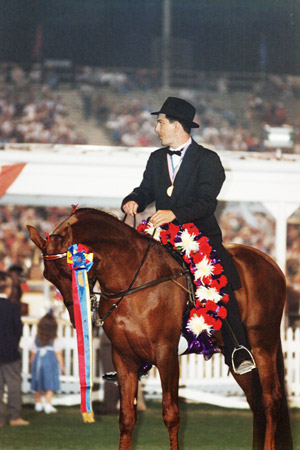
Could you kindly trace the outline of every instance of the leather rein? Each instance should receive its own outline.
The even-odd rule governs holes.
[[[91,292],[92,296],[97,294],[103,297],[108,300],[113,299],[119,298],[119,300],[115,303],[112,306],[102,319],[100,319],[98,325],[102,326],[107,317],[116,309],[124,298],[125,297],[139,291],[156,285],[171,280],[175,282],[175,279],[185,275],[189,279],[189,269],[185,268],[183,271],[176,273],[168,275],[170,276],[163,277],[133,288],[133,285],[137,279],[140,272],[144,264],[150,249],[152,242],[150,239],[149,242],[139,266],[127,290],[117,293]],[[53,261],[61,259],[67,257],[67,252],[62,253],[54,254],[46,254],[42,255],[43,259],[49,261]],[[73,306],[73,301],[64,304],[68,307]],[[185,289],[185,287],[180,285],[181,284],[177,283],[181,288]]]

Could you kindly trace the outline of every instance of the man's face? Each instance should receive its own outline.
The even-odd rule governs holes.
[[[174,141],[175,135],[175,122],[172,123],[167,119],[165,114],[159,114],[157,119],[157,123],[155,129],[155,131],[158,135],[163,146],[171,146]]]

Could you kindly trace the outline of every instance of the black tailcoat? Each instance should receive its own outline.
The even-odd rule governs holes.
[[[168,170],[167,157],[168,147],[161,148],[151,153],[140,186],[136,188],[123,200],[122,205],[132,199],[139,204],[138,212],[142,212],[150,203],[155,202],[156,210],[172,210],[176,217],[173,224],[182,224],[192,222],[197,226],[201,233],[208,237],[212,246],[216,249],[223,265],[226,274],[233,288],[237,289],[241,288],[239,277],[230,256],[222,245],[222,234],[214,214],[217,204],[217,197],[225,179],[225,172],[218,155],[211,150],[205,148],[193,141],[187,149],[174,183],[174,188],[171,198],[167,194],[167,189],[171,184]]]

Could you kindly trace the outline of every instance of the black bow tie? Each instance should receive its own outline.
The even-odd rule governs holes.
[[[167,152],[169,155],[176,155],[181,156],[183,149],[182,147],[182,149],[177,151],[173,151],[168,149]]]

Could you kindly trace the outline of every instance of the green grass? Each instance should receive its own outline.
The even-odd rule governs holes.
[[[23,408],[23,417],[31,422],[29,427],[12,427],[6,426],[0,429],[0,450],[38,450],[42,449],[53,450],[118,450],[118,417],[99,415],[102,404],[94,404],[96,420],[95,424],[83,424],[79,407],[59,407],[57,414],[48,415],[34,412],[33,408],[29,406]],[[181,450],[251,450],[252,420],[250,411],[225,409],[208,405],[180,403],[181,423],[179,436]],[[169,450],[168,435],[161,417],[161,402],[149,401],[145,412],[139,413],[134,433],[133,450]],[[294,446],[295,450],[300,450],[300,409],[291,410]]]

